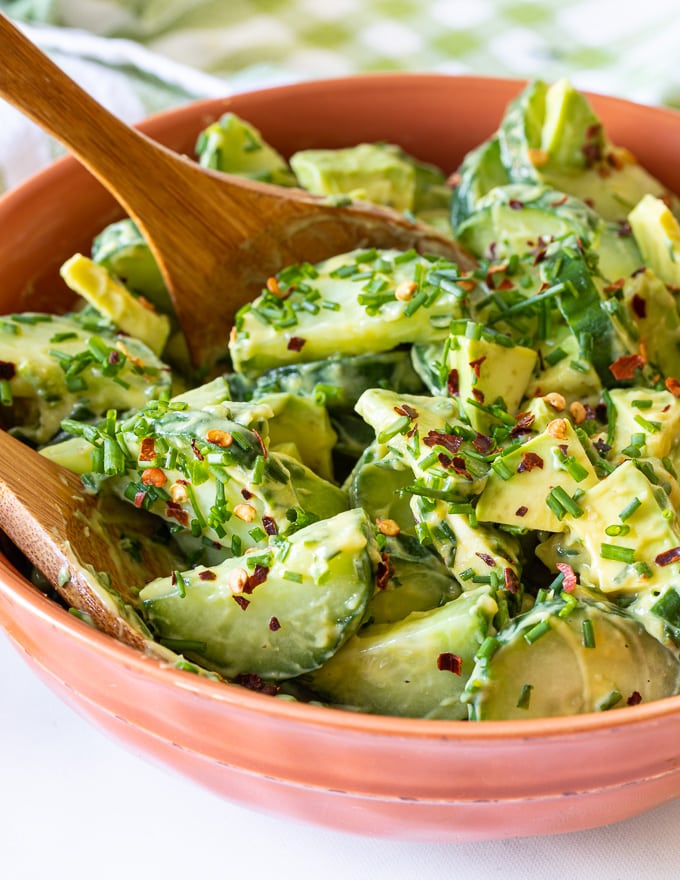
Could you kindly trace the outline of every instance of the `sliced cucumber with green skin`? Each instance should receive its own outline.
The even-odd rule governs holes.
[[[429,259],[411,251],[369,249],[341,254],[315,265],[303,264],[286,268],[276,276],[274,293],[268,289],[237,313],[234,333],[230,336],[229,350],[235,370],[254,377],[280,366],[318,360],[338,355],[357,355],[391,350],[403,344],[446,338],[451,319],[462,316],[462,303],[467,293],[449,278],[462,276],[456,264],[440,259]]]
[[[304,679],[307,685],[325,701],[343,708],[370,713],[436,719],[465,719],[468,711],[460,699],[468,676],[473,668],[473,658],[486,636],[497,607],[487,588],[477,588],[434,610],[414,613],[395,623],[366,625],[332,658],[321,668]]]
[[[680,683],[680,665],[672,653],[645,630],[641,623],[611,604],[575,598],[564,593],[562,598],[539,603],[530,611],[516,618],[481,650],[467,684],[464,698],[470,705],[472,721],[541,718],[596,712],[659,699],[676,694]]]
[[[230,559],[211,569],[201,567],[150,582],[139,594],[146,619],[162,643],[228,678],[252,674],[274,681],[298,676],[323,665],[358,628],[374,589],[374,570],[379,558],[373,528],[363,511],[355,509],[302,528],[287,539],[257,553]]]
[[[402,533],[386,538],[383,554],[389,577],[386,583],[380,583],[367,609],[367,619],[372,623],[388,623],[403,619],[413,612],[426,611],[440,606],[456,598],[461,592],[460,586],[437,554],[422,545],[417,538]]]
[[[510,182],[510,177],[501,159],[499,138],[495,135],[467,154],[458,170],[458,182],[453,192],[451,204],[451,224],[456,234],[459,227],[476,209],[478,201],[494,187],[504,185]]]
[[[413,481],[413,471],[400,459],[392,455],[381,445],[373,442],[365,451],[356,464],[345,483],[351,505],[364,508],[372,519],[387,519],[395,521],[402,532],[414,533],[415,524],[409,501],[409,495],[401,491]]]

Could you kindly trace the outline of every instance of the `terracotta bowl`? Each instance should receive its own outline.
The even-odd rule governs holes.
[[[84,625],[33,587],[6,558],[0,556],[0,622],[37,675],[77,711],[135,751],[163,763],[229,799],[262,810],[362,834],[412,840],[452,841],[536,835],[584,829],[627,818],[680,795],[680,697],[612,712],[539,721],[466,723],[378,717],[280,701],[164,667]],[[495,129],[507,102],[523,87],[519,81],[414,74],[378,75],[310,82],[194,104],[150,119],[142,126],[146,132],[175,149],[191,153],[198,130],[229,109],[252,121],[284,154],[305,147],[350,145],[362,140],[390,140],[451,172],[465,153]],[[66,301],[57,276],[58,265],[78,249],[87,249],[95,233],[121,213],[110,197],[73,159],[64,158],[0,200],[0,314],[28,308],[57,308]],[[670,188],[680,192],[680,115],[595,95],[591,98],[614,140],[630,148]]]

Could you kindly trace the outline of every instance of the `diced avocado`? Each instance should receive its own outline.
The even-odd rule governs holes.
[[[356,146],[339,149],[314,149],[299,151],[291,156],[290,163],[300,185],[309,192],[320,195],[344,195],[405,211],[413,211],[416,191],[416,177],[414,165],[405,158],[399,148],[389,144],[363,143]]]
[[[659,699],[676,694],[680,685],[680,665],[671,652],[650,636],[636,619],[607,602],[579,601],[565,593],[561,598],[535,604],[533,609],[511,621],[507,627],[496,634],[494,650],[485,645],[468,680],[464,696],[470,707],[471,719],[479,721],[542,718],[602,711]]]
[[[272,147],[264,141],[260,132],[252,125],[235,114],[228,111],[217,121],[210,125],[199,134],[196,145],[199,162],[202,166],[216,170],[271,183],[290,186],[295,185],[295,179],[283,157]]]
[[[372,520],[382,519],[396,522],[401,532],[413,534],[415,526],[408,495],[401,491],[413,481],[413,471],[403,460],[386,450],[384,445],[373,442],[364,452],[356,463],[345,483],[350,505],[363,508]]]
[[[413,252],[373,249],[342,254],[313,266],[308,264],[289,267],[276,275],[277,294],[268,290],[239,311],[229,347],[235,370],[254,376],[283,365],[319,360],[337,355],[355,355],[392,350],[403,343],[421,342],[446,338],[451,318],[461,315],[462,291],[451,291],[452,285],[443,283],[436,269],[458,270],[456,265],[445,260],[432,261]]]
[[[557,487],[571,498],[577,490],[584,490],[599,482],[592,465],[571,424],[565,419],[554,419],[543,432],[527,440],[520,447],[495,461],[476,507],[477,518],[482,522],[493,522],[523,528],[557,532],[565,529],[563,508],[553,492]]]
[[[497,607],[487,588],[483,587],[465,594],[437,609],[414,613],[399,622],[365,626],[321,668],[304,679],[322,699],[335,705],[368,713],[442,719],[466,719],[467,709],[459,700],[473,663],[473,657],[486,636]]]
[[[609,458],[618,462],[624,457],[650,456],[662,459],[672,454],[675,450],[680,439],[680,400],[668,391],[635,387],[631,388],[610,389],[610,399],[615,411],[615,425]],[[633,452],[631,447],[637,447],[637,453]]]
[[[439,557],[431,548],[424,547],[415,537],[400,532],[385,538],[382,555],[385,577],[378,579],[378,588],[369,602],[365,619],[371,623],[390,623],[403,619],[413,612],[421,612],[436,608],[456,598],[461,592],[460,586]]]
[[[545,116],[542,124],[540,149],[548,155],[545,167],[555,167],[560,170],[569,169],[585,169],[589,164],[593,155],[598,156],[602,154],[606,144],[602,126],[585,95],[575,89],[568,80],[563,78],[547,87],[545,95]]]
[[[124,332],[135,337],[145,344],[158,356],[162,353],[170,333],[171,325],[167,315],[159,314],[150,303],[135,296],[120,282],[111,276],[106,267],[95,263],[81,254],[76,254],[63,264],[60,273],[66,284]]]
[[[127,218],[109,225],[94,239],[91,252],[91,257],[95,263],[105,266],[107,270],[130,290],[145,297],[163,314],[173,315],[174,310],[159,268],[146,241],[133,220]]]
[[[371,526],[362,510],[352,510],[302,528],[283,543],[275,544],[259,553],[230,559],[211,569],[201,567],[150,582],[140,593],[145,615],[161,642],[227,677],[255,674],[267,680],[287,679],[313,670],[328,660],[359,626],[374,588],[374,569],[378,559]]]
[[[627,460],[594,486],[588,488],[578,502],[583,513],[577,517],[567,514],[565,521],[568,527],[566,534],[544,548],[539,546],[536,553],[549,566],[557,560],[569,563],[578,574],[582,583],[616,599],[625,599],[629,611],[640,614],[677,583],[680,567],[674,552],[680,544],[680,530],[676,516],[662,487],[654,485],[632,460]]]
[[[604,222],[600,227],[598,234],[591,242],[592,249],[597,253],[599,272],[610,282],[616,284],[622,279],[627,280],[641,269],[643,261],[638,245],[628,226],[624,223]]]
[[[648,361],[665,376],[676,378],[680,376],[680,317],[676,298],[663,281],[651,269],[645,269],[628,278],[623,289],[623,300],[628,310],[629,320],[635,324],[645,348]]]
[[[521,255],[538,248],[542,241],[547,243],[551,238],[559,238],[571,233],[589,240],[593,238],[602,223],[597,214],[582,201],[540,184],[507,184],[493,189],[478,200],[475,211],[457,228],[456,238],[477,257],[500,259],[516,254]]]
[[[414,515],[420,527],[419,534],[421,540],[432,544],[465,590],[476,587],[479,582],[494,581],[498,588],[520,591],[520,568],[521,549],[517,537],[486,523],[471,524],[469,514],[453,513],[450,506],[440,500],[432,504],[415,495],[411,502]]]
[[[599,401],[602,391],[602,383],[590,360],[583,358],[577,338],[569,330],[558,336],[548,344],[543,342],[540,346],[542,368],[531,377],[526,389],[525,395],[528,400],[555,392],[563,396],[567,405],[575,401],[594,405]]]
[[[329,412],[351,410],[362,393],[368,388],[377,387],[410,394],[418,394],[424,390],[422,382],[412,366],[409,350],[397,349],[390,351],[349,356],[332,356],[321,361],[299,363],[273,369],[259,376],[248,390],[248,395],[255,398],[269,393],[286,392],[311,397],[325,405]]]
[[[0,410],[4,427],[41,446],[56,437],[63,419],[95,420],[104,416],[109,409],[127,412],[142,406],[151,399],[169,391],[171,378],[169,370],[146,345],[134,338],[118,336],[113,326],[104,321],[95,329],[88,329],[88,322],[76,315],[58,316],[38,313],[4,316],[0,324],[0,359],[3,363],[3,392]]]
[[[451,205],[451,224],[456,235],[461,224],[475,212],[479,200],[493,188],[510,183],[510,177],[501,159],[499,139],[494,136],[481,144],[466,155],[456,174],[456,184],[453,191]]]
[[[680,287],[680,224],[664,200],[651,194],[645,194],[627,217],[645,263],[666,284],[676,287]]]
[[[536,364],[537,355],[535,350],[518,345],[509,348],[481,338],[477,339],[465,336],[453,336],[447,359],[447,365],[450,371],[455,371],[458,387],[457,395],[473,427],[485,433],[494,420],[485,410],[477,408],[474,404],[490,405],[499,402],[509,414],[516,413]]]

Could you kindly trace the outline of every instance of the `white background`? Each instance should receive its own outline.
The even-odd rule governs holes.
[[[350,835],[269,816],[231,804],[170,771],[128,751],[73,712],[35,677],[4,633],[0,633],[0,880],[201,880],[365,880],[445,880],[462,877],[510,880],[648,880],[676,876],[680,862],[680,800],[620,824],[586,832],[549,837],[459,844],[408,843]]]

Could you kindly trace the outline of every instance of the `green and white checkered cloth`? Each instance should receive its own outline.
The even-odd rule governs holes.
[[[625,97],[639,102],[680,106],[680,67],[677,63],[677,48],[680,44],[680,21],[675,0],[647,0],[642,4],[623,4],[618,0],[567,0],[536,2],[517,0],[0,0],[0,10],[27,26],[28,33],[97,98],[131,123],[154,111],[195,98],[227,94],[235,90],[295,80],[381,70],[407,70],[542,78],[550,81],[566,76],[579,88]],[[52,157],[56,148],[34,129],[9,108],[0,104],[0,183],[11,186]]]

